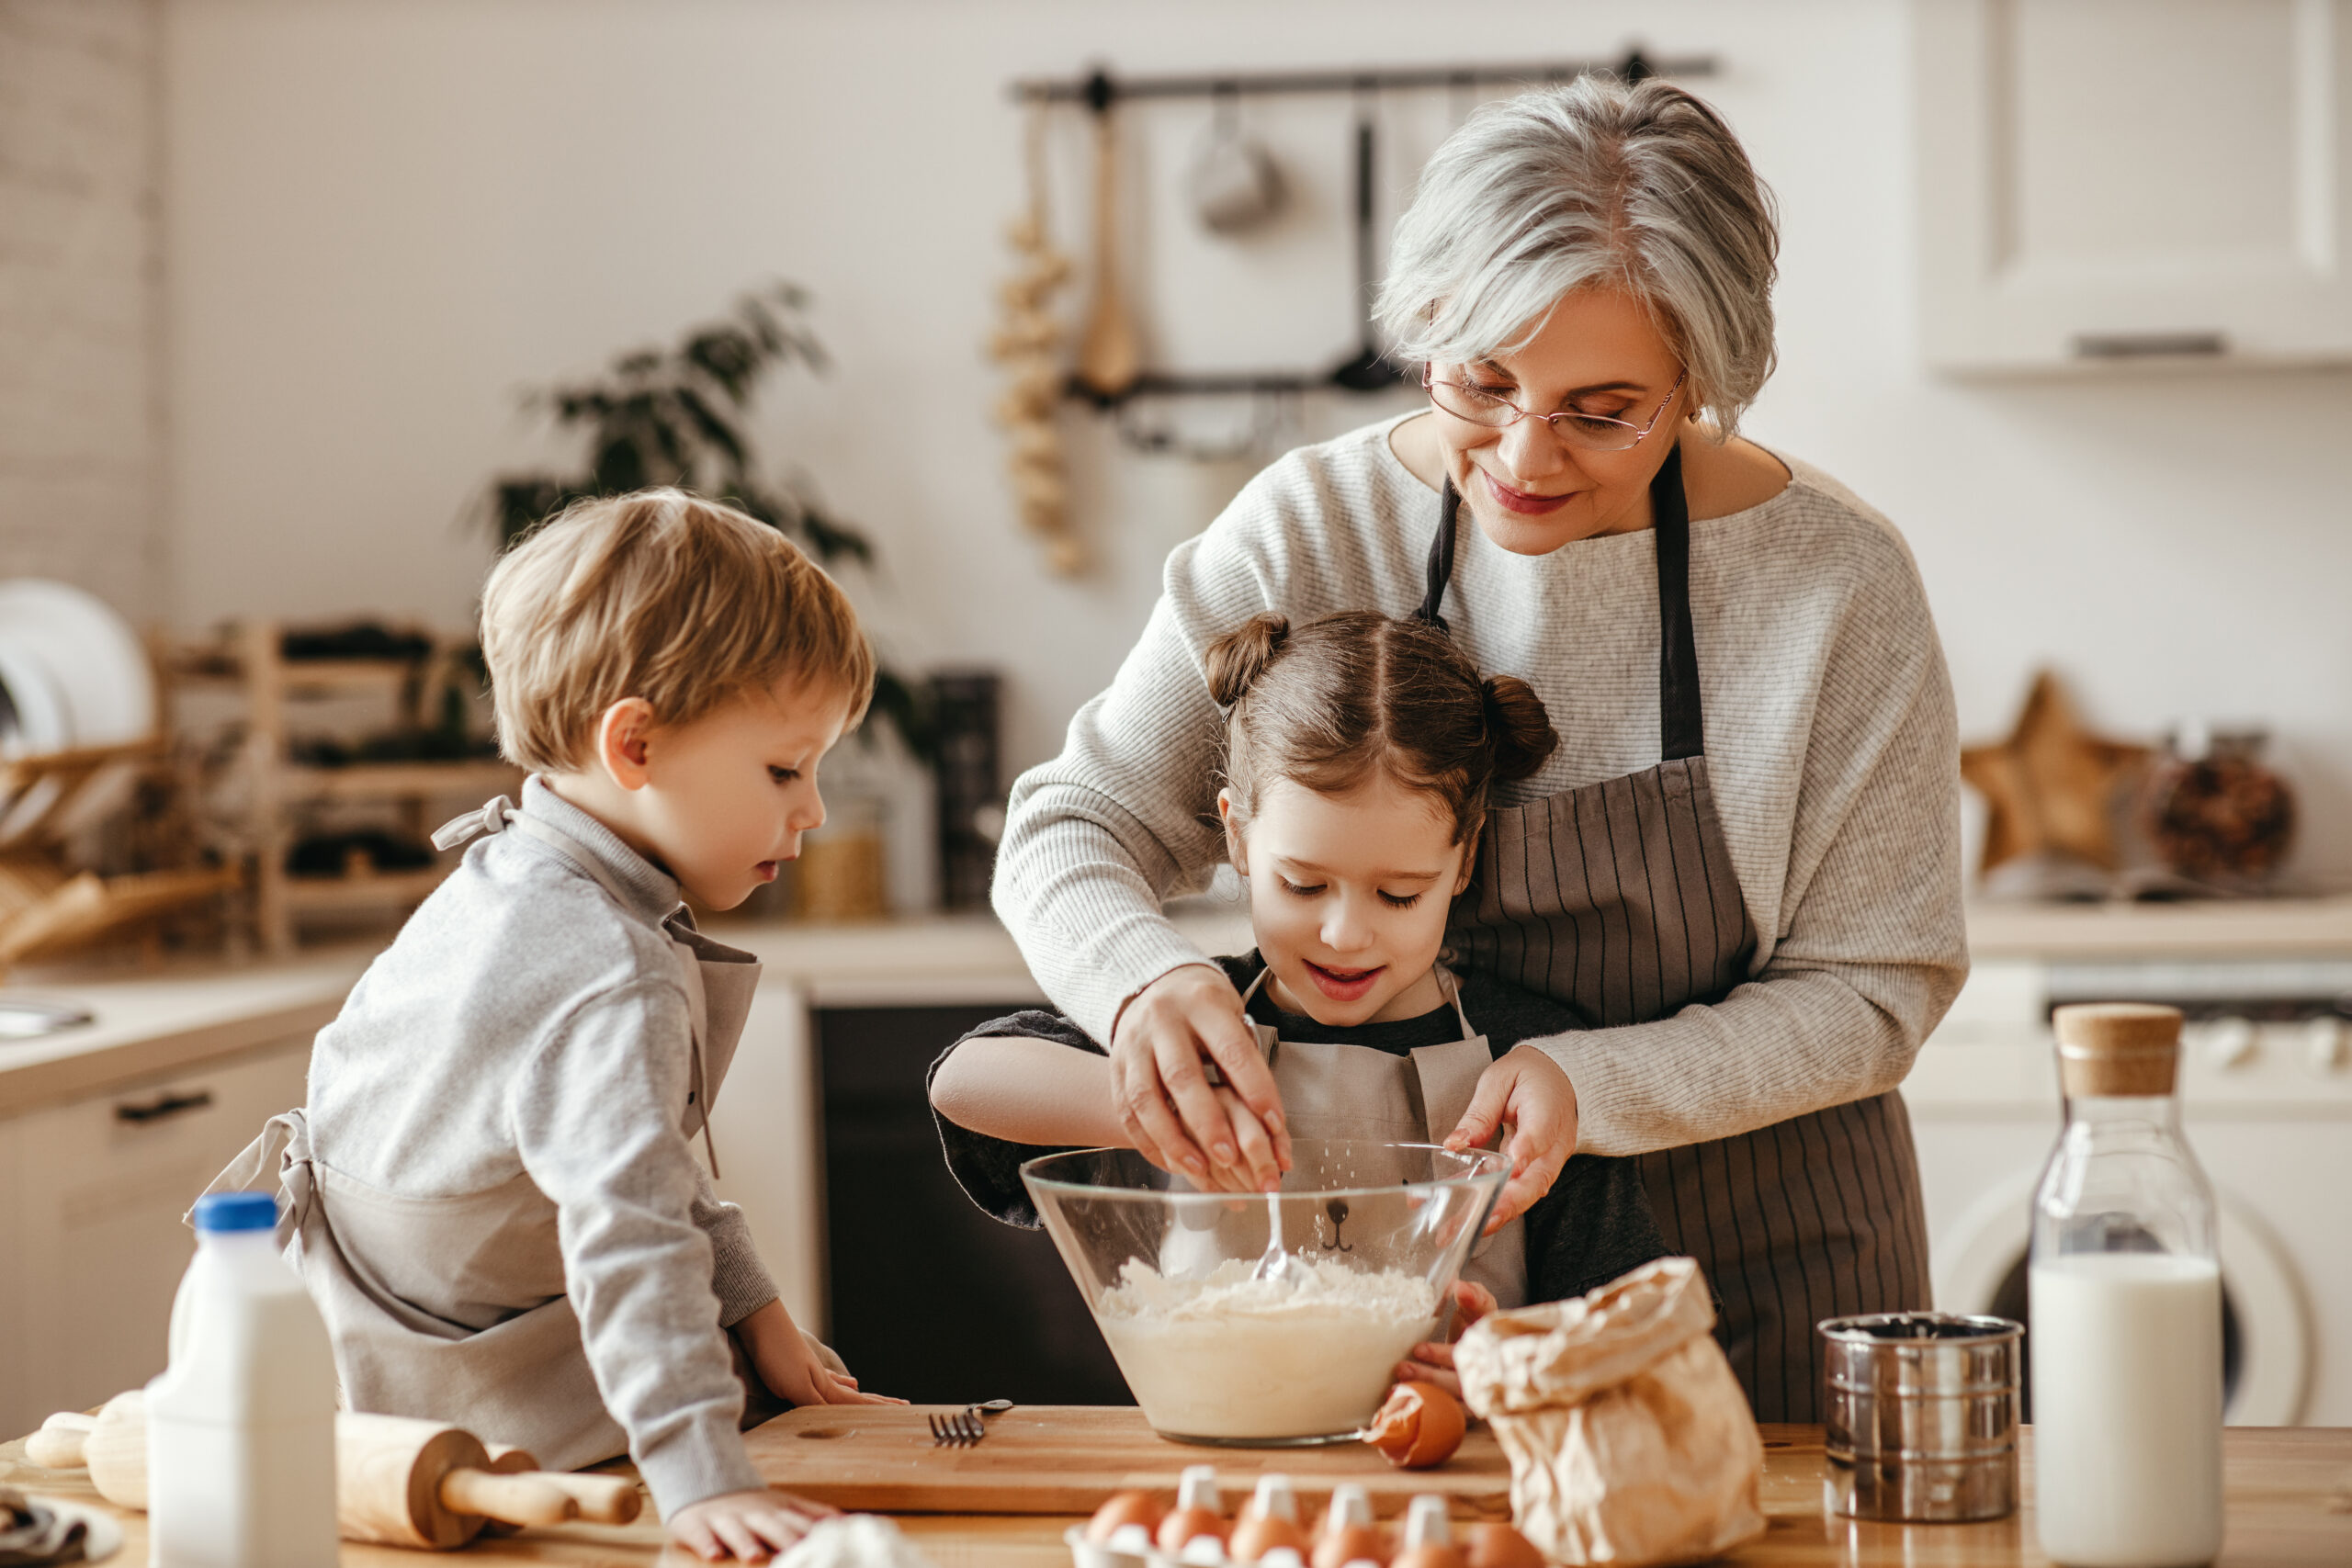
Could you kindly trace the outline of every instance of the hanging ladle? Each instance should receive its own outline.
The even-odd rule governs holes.
[[[1359,351],[1330,372],[1333,384],[1349,390],[1374,391],[1396,385],[1404,377],[1377,345],[1371,317],[1374,289],[1374,255],[1375,132],[1371,104],[1360,96],[1358,101],[1356,160],[1356,292],[1363,313]]]

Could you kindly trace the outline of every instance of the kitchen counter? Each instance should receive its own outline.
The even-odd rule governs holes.
[[[33,1040],[0,1040],[0,1116],[96,1093],[217,1060],[326,1023],[379,943],[321,951],[290,962],[191,963],[152,976],[121,971],[59,969],[21,977],[6,987],[6,994],[78,1003],[96,1014],[96,1022]],[[1037,1002],[1043,998],[1009,934],[986,912],[843,926],[713,921],[712,934],[755,953],[766,964],[765,982],[792,986],[814,1007]],[[1968,916],[1972,951],[1978,958],[2032,957],[2050,959],[2352,955],[2352,897],[2145,905],[1972,905]],[[1246,951],[1251,942],[1246,909],[1197,898],[1177,907],[1177,924],[1207,953]]]
[[[1763,1490],[1769,1533],[1725,1561],[1764,1568],[1884,1564],[1891,1568],[2040,1568],[2048,1562],[2032,1540],[2030,1447],[2024,1470],[2027,1501],[2018,1516],[1984,1524],[1902,1526],[1836,1518],[1821,1509],[1826,1466],[1818,1427],[1766,1427],[1767,1465]],[[2352,1429],[2231,1428],[2225,1436],[2227,1530],[2221,1568],[2336,1568],[2352,1560]],[[1067,1568],[1070,1559],[1060,1536],[1072,1518],[1046,1516],[916,1515],[899,1520],[914,1543],[943,1568]],[[628,1528],[571,1527],[478,1541],[462,1556],[481,1564],[563,1564],[618,1568],[628,1564],[695,1562],[681,1551],[664,1554],[662,1531],[650,1514]],[[0,1445],[0,1483],[94,1505],[123,1519],[127,1540],[113,1562],[132,1568],[147,1561],[143,1517],[119,1512],[96,1499],[82,1473],[42,1471],[22,1464],[22,1441]],[[428,1559],[416,1551],[346,1543],[340,1557],[344,1564],[413,1568]],[[1138,1477],[1139,1483],[1170,1486],[1180,1464],[1217,1455],[1170,1446],[1168,1474]]]

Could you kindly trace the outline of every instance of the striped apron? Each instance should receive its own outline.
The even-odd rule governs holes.
[[[1472,887],[1454,903],[1448,933],[1452,959],[1577,1008],[1596,1029],[1642,1023],[1720,1000],[1748,976],[1757,940],[1712,800],[1688,583],[1690,525],[1678,451],[1668,457],[1651,488],[1661,630],[1662,761],[1652,769],[1488,812]],[[1793,1118],[1745,1134],[1640,1156],[1644,1181],[1666,1240],[1701,1263],[1719,1300],[1718,1335],[1759,1421],[1820,1421],[1823,1369],[1814,1325],[1830,1315],[1921,1308],[1930,1304],[1925,1221],[1910,1125],[1900,1096],[1891,1092]],[[1442,626],[1440,607],[1452,573],[1459,497],[1447,483],[1420,616]]]

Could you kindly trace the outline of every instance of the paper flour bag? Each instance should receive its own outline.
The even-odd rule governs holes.
[[[1700,1562],[1718,1556],[1764,1532],[1759,1499],[1764,1450],[1743,1393],[1711,1330],[1715,1315],[1696,1262],[1679,1258],[1656,1260],[1579,1299],[1491,1314],[1471,1327],[1455,1349],[1469,1407],[1491,1423],[1512,1467],[1512,1507],[1518,1529],[1555,1563],[1638,1565]]]

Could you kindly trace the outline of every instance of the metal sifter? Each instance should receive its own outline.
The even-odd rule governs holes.
[[[1836,1514],[1855,1517],[1922,1522],[1977,1520],[2006,1517],[2017,1505],[2021,1325],[2008,1319],[1920,1312],[1825,1319],[1818,1326],[1826,1349],[1827,1503]]]

